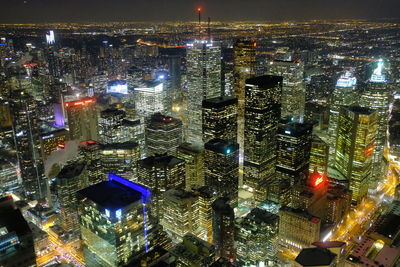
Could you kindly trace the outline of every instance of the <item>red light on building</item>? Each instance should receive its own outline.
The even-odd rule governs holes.
[[[202,9],[199,7],[197,8],[197,12],[201,12]]]
[[[366,149],[364,153],[366,157],[367,157],[371,156],[374,151],[375,143],[373,143],[369,145]]]
[[[314,169],[314,172],[310,174],[309,178],[309,182],[308,184],[316,188],[321,186],[325,184],[326,182],[326,177],[318,172],[317,169]]]
[[[316,223],[317,223],[321,220],[320,219],[316,217],[312,217],[314,218],[311,218],[311,222]]]
[[[314,185],[316,187],[320,185],[322,183],[323,183],[324,180],[322,176],[319,177],[315,180]]]
[[[94,98],[92,97],[85,97],[85,98],[75,101],[70,101],[65,103],[66,108],[67,107],[74,106],[80,106],[89,104],[94,102]]]

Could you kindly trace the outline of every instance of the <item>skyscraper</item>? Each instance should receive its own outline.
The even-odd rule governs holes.
[[[387,139],[387,135],[389,116],[389,109],[391,94],[390,89],[387,83],[386,75],[384,73],[384,62],[379,59],[377,66],[366,85],[366,89],[360,97],[360,106],[376,110],[378,114],[378,130],[376,138],[375,151],[374,149],[372,171],[374,180],[380,180],[384,174],[382,170],[383,154]]]
[[[203,128],[203,142],[206,143],[212,139],[216,138],[221,139],[229,140],[233,142],[237,142],[237,99],[233,97],[219,97],[203,100],[202,106]]]
[[[271,61],[268,67],[268,75],[283,76],[283,82],[281,98],[281,103],[282,107],[281,112],[281,117],[286,118],[290,117],[295,121],[300,121],[302,122],[304,114],[305,102],[305,86],[303,81],[304,77],[304,64],[298,60],[290,61],[275,60]]]
[[[356,104],[358,95],[356,89],[357,80],[354,76],[352,72],[348,71],[339,77],[334,90],[330,100],[330,107],[329,124],[328,133],[330,149],[330,166],[332,166],[334,161],[334,155],[336,143],[337,135],[337,129],[339,116],[340,106],[351,106]]]
[[[280,174],[280,178],[289,180],[291,185],[293,185],[301,181],[305,182],[305,181],[308,176],[312,138],[312,124],[291,122],[279,127],[277,138],[278,140],[277,164],[276,171]]]
[[[47,180],[44,174],[44,168],[42,159],[40,155],[39,134],[38,129],[37,106],[33,99],[28,95],[21,91],[15,91],[11,105],[11,109],[13,117],[13,128],[17,154],[18,161],[20,166],[25,196],[30,199],[39,199],[45,197],[47,194]]]
[[[205,173],[205,185],[216,191],[218,196],[223,196],[229,199],[230,203],[236,205],[238,201],[239,166],[239,147],[237,143],[221,139],[213,139],[205,144],[205,159],[204,163]]]
[[[213,238],[216,249],[216,255],[222,258],[224,258],[232,262],[236,261],[235,234],[235,219],[234,212],[233,208],[229,204],[229,199],[225,198],[219,198],[214,201],[212,205],[213,213]]]
[[[175,151],[182,142],[182,122],[175,118],[156,113],[157,114],[152,115],[147,123],[145,133],[147,152],[146,156],[152,156],[156,154],[165,154],[163,153],[171,154]]]
[[[309,171],[310,173],[314,171],[314,169],[318,169],[316,170],[321,174],[327,175],[328,172],[327,167],[328,169],[329,151],[329,146],[326,142],[316,135],[312,135],[312,141],[310,159]]]
[[[79,229],[79,225],[76,193],[87,185],[87,178],[85,174],[85,163],[76,163],[64,166],[63,168],[57,176],[57,194],[61,212],[61,223],[64,231],[71,233],[78,233]]]
[[[68,123],[71,140],[78,140],[82,141],[93,140],[98,140],[98,117],[96,103],[96,99],[93,97],[86,97],[75,101],[71,101],[65,102],[65,106],[67,111]]]
[[[121,266],[125,265],[134,257],[149,250],[154,244],[154,240],[156,237],[156,227],[149,218],[151,211],[149,206],[150,196],[150,192],[147,188],[129,181],[116,175],[110,174],[108,180],[88,187],[79,191],[77,195],[81,234],[83,242],[85,262],[85,266]]]
[[[135,94],[135,105],[138,116],[146,118],[149,117],[155,113],[170,114],[172,106],[170,102],[165,82],[157,80],[147,82],[144,86],[140,87],[136,87],[134,90]]]
[[[204,150],[194,146],[188,143],[182,143],[177,149],[176,153],[176,157],[181,159],[185,161],[185,176],[186,178],[185,183],[185,187],[189,192],[192,188],[192,186],[204,186]]]
[[[343,107],[340,109],[338,125],[335,158],[335,167],[347,181],[352,192],[352,198],[353,202],[359,202],[367,193],[368,185],[371,180],[371,169],[376,136],[377,134],[378,113],[366,108],[352,106],[350,107]]]
[[[244,164],[243,186],[254,192],[257,201],[264,201],[266,198],[267,183],[272,177],[275,172],[276,156],[276,137],[280,115],[280,98],[282,87],[282,77],[274,76],[261,76],[246,80],[245,115]]]
[[[119,109],[106,109],[100,112],[99,123],[99,136],[102,143],[118,143],[121,138],[121,129],[123,121],[126,115],[124,111]]]
[[[139,183],[149,188],[152,193],[152,205],[153,215],[158,218],[160,218],[162,213],[163,193],[170,189],[183,189],[185,184],[185,163],[183,160],[167,155],[161,155],[157,154],[157,155],[145,158],[137,162],[138,174],[138,183]]]
[[[187,73],[188,81],[187,85],[188,89],[188,104],[187,115],[188,121],[187,126],[187,134],[186,141],[198,146],[203,146],[202,135],[202,101],[205,99],[217,97],[221,96],[221,49],[219,43],[208,40],[201,40],[188,44],[187,45]]]

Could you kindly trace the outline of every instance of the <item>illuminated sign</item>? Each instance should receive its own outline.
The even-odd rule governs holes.
[[[66,102],[65,105],[66,107],[77,106],[87,105],[88,104],[94,102],[94,98],[90,97],[86,97],[86,98],[76,101],[74,101]]]
[[[314,187],[315,185],[316,187],[320,185],[324,180],[322,176],[321,176],[317,178],[314,183]]]
[[[289,130],[285,130],[285,134],[291,135],[291,131]]]
[[[347,72],[339,78],[337,82],[336,87],[341,87],[346,88],[355,86],[357,82],[357,79],[349,72]]]
[[[228,148],[226,151],[226,154],[230,154],[231,152],[232,151]]]
[[[126,81],[122,80],[116,80],[108,82],[107,93],[115,93],[124,94],[128,94],[128,85]]]

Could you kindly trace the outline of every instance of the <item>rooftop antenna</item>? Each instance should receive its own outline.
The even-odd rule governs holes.
[[[201,10],[203,10],[199,7],[197,8],[198,16],[198,20],[199,34],[201,34]]]

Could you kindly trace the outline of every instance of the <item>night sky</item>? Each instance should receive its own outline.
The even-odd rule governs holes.
[[[187,0],[24,0],[0,0],[0,23],[56,22],[111,21],[165,21],[196,20],[195,8],[201,5],[204,9],[204,18],[210,16],[214,21],[239,20],[291,20],[314,19],[361,18],[369,19],[382,18],[400,18],[400,0],[205,0],[201,1]]]

